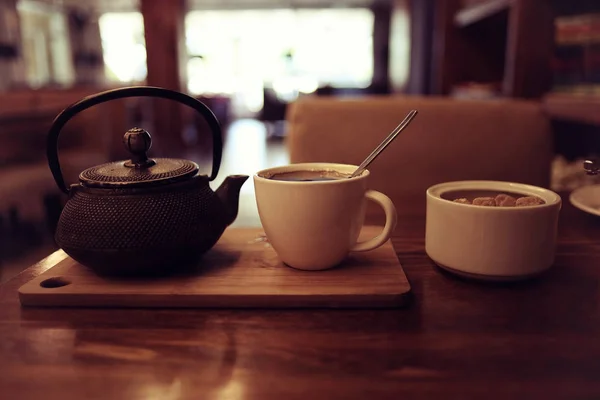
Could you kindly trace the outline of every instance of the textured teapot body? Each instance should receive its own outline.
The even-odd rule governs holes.
[[[229,211],[209,185],[207,177],[198,176],[184,182],[151,188],[137,189],[89,188],[81,185],[73,186],[68,200],[60,217],[55,235],[56,243],[74,259],[102,274],[118,275],[151,274],[195,261],[216,243],[228,225]]]
[[[101,274],[108,275],[134,275],[138,276],[171,273],[191,264],[214,246],[226,228],[237,216],[240,189],[249,176],[241,175],[227,177],[215,193],[208,184],[217,176],[222,152],[222,141],[220,125],[210,110],[199,101],[182,93],[154,87],[130,87],[111,90],[88,97],[66,108],[54,121],[48,135],[48,158],[50,169],[59,188],[69,196],[58,222],[55,237],[57,244],[73,259]],[[91,106],[115,99],[139,96],[167,98],[189,106],[204,116],[212,133],[213,145],[213,164],[210,176],[200,175],[198,164],[188,160],[167,158],[151,159],[147,154],[152,144],[150,134],[141,128],[132,128],[124,134],[123,143],[132,156],[130,160],[111,162],[86,169],[79,176],[80,184],[67,187],[62,176],[58,154],[58,138],[60,131],[70,118]]]

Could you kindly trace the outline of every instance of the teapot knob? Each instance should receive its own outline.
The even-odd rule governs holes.
[[[590,159],[592,160],[585,160],[584,163],[584,169],[587,173],[589,175],[596,175],[599,173],[600,169],[600,165],[598,165],[598,161],[594,159]]]
[[[155,161],[148,158],[146,153],[150,149],[152,144],[151,135],[146,130],[139,128],[132,128],[126,132],[123,138],[123,142],[126,148],[131,154],[131,160],[124,163],[125,167],[140,168],[147,168],[155,165]]]

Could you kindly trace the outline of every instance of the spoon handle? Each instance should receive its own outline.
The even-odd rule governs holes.
[[[372,153],[363,161],[355,172],[350,176],[351,178],[360,175],[367,166],[385,149],[412,120],[416,115],[418,113],[417,110],[411,110],[408,114],[404,119],[384,140],[378,147],[374,149]]]

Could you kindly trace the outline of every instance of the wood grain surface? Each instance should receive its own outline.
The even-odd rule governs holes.
[[[161,279],[109,279],[98,276],[69,257],[61,261],[44,273],[19,288],[21,304],[29,306],[113,307],[151,307],[158,308],[203,307],[245,308],[252,307],[272,308],[287,307],[324,307],[341,308],[398,307],[405,304],[410,287],[390,240],[375,250],[352,254],[338,267],[322,271],[304,271],[293,269],[282,264],[260,228],[231,228],[226,230],[215,247],[205,255],[197,267],[185,273]],[[362,231],[362,241],[372,238],[382,231],[380,226],[366,226]]]
[[[556,264],[538,279],[514,284],[484,284],[460,279],[439,270],[424,254],[424,197],[398,202],[399,220],[393,243],[411,285],[413,294],[410,306],[404,309],[338,310],[114,309],[57,309],[21,308],[17,289],[65,256],[61,251],[38,263],[0,288],[0,397],[10,399],[360,399],[600,399],[600,219],[573,208],[563,196]]]

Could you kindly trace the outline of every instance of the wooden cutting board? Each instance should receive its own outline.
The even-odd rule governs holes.
[[[283,265],[259,228],[228,228],[215,247],[205,255],[196,273],[151,280],[120,280],[100,277],[68,257],[21,287],[18,293],[23,306],[112,307],[193,308],[236,308],[241,307],[280,308],[291,307],[350,308],[399,307],[405,304],[410,290],[410,286],[390,241],[376,250],[351,254],[345,262],[333,269],[322,271],[301,271]],[[382,228],[369,226],[363,229],[362,238],[374,237]]]

